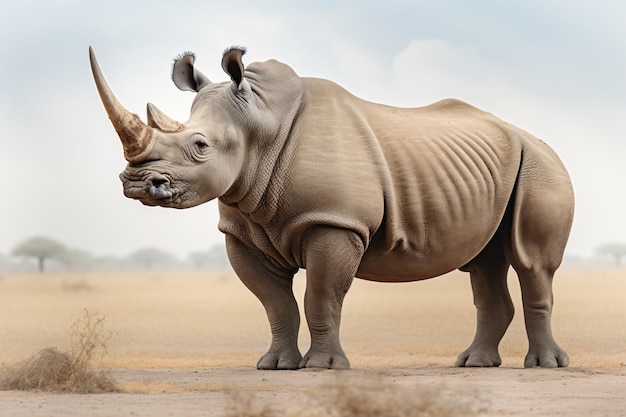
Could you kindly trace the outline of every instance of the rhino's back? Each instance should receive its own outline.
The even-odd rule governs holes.
[[[536,141],[533,137],[489,114],[457,100],[444,100],[433,105],[415,109],[399,109],[390,107],[366,108],[386,163],[388,179],[384,191],[385,216],[373,238],[359,270],[359,276],[367,279],[396,281],[430,278],[460,267],[475,257],[489,241],[501,223],[515,184],[525,142]]]

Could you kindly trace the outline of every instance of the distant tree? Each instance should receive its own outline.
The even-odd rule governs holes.
[[[59,258],[60,261],[64,263],[67,268],[71,269],[86,268],[92,265],[94,258],[89,252],[83,250],[75,249],[66,249]]]
[[[222,244],[218,244],[205,251],[199,251],[190,253],[188,257],[196,268],[219,268],[227,266],[229,263],[225,246]]]
[[[138,265],[148,269],[152,269],[155,267],[169,267],[179,264],[176,256],[171,253],[155,248],[142,248],[130,254],[126,259],[127,263]]]
[[[607,243],[597,247],[596,251],[598,254],[612,257],[614,260],[616,265],[621,265],[622,258],[626,257],[626,244],[620,243]]]
[[[52,239],[45,237],[33,237],[17,245],[12,252],[14,256],[31,257],[36,258],[38,263],[38,270],[43,273],[45,269],[45,261],[48,259],[60,259],[66,251],[66,249],[64,245]]]

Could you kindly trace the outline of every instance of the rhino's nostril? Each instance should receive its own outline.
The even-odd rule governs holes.
[[[173,193],[170,187],[170,180],[166,177],[162,175],[154,175],[149,177],[146,182],[147,188],[146,190],[149,196],[154,199],[164,199],[171,198]]]
[[[160,188],[162,186],[166,185],[170,182],[169,181],[166,177],[160,176],[155,176],[149,179],[150,184],[156,188]]]

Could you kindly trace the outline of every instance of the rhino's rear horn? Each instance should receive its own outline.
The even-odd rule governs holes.
[[[168,133],[173,133],[181,131],[184,127],[182,124],[172,119],[161,111],[156,106],[151,103],[147,103],[147,118],[148,126],[155,128],[163,132]]]
[[[113,93],[105,79],[98,64],[93,48],[89,47],[89,53],[92,72],[100,97],[110,119],[123,145],[125,158],[130,162],[137,159],[138,156],[148,149],[153,142],[157,132],[151,127],[143,123],[138,116],[126,110]]]

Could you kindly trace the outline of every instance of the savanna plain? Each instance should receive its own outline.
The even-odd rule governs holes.
[[[476,319],[468,275],[460,272],[418,283],[384,284],[356,280],[346,298],[342,323],[342,344],[352,364],[352,370],[257,371],[254,364],[270,344],[270,330],[262,306],[231,271],[99,273],[0,274],[0,362],[4,370],[47,348],[70,349],[72,324],[87,313],[100,318],[107,351],[93,358],[92,366],[116,381],[116,391],[96,394],[41,390],[27,391],[7,389],[0,391],[0,416],[264,416],[434,416],[626,416],[626,268],[563,268],[556,273],[553,327],[557,342],[570,353],[571,367],[558,369],[522,369],[527,346],[518,283],[512,273],[508,281],[516,308],[516,315],[499,348],[504,362],[499,369],[452,368],[456,356],[472,342]],[[306,276],[299,274],[293,283],[297,298],[302,305]],[[304,353],[309,343],[306,322],[302,318],[300,348]]]

